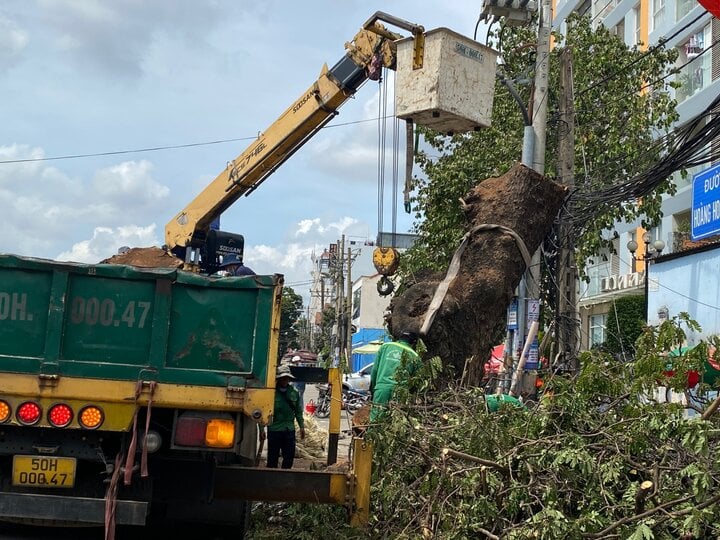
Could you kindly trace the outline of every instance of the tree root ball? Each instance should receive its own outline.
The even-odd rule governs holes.
[[[455,366],[458,377],[466,367],[466,359],[472,359],[467,365],[466,379],[471,384],[478,384],[482,378],[484,364],[495,342],[499,326],[504,326],[507,308],[525,270],[525,263],[514,238],[506,233],[496,229],[477,231],[471,234],[461,260],[459,273],[450,285],[446,296],[427,334],[422,337],[429,356],[440,356],[445,363]],[[567,195],[567,188],[547,179],[526,166],[517,163],[504,175],[487,179],[479,183],[464,199],[464,211],[467,221],[466,232],[481,224],[497,224],[511,229],[522,238],[530,254],[534,253],[550,230]],[[413,284],[392,300],[390,307],[389,328],[392,335],[397,336],[404,330],[420,331],[428,308],[439,283],[445,278],[445,273],[426,277]]]

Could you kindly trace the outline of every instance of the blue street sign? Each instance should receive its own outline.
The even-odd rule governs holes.
[[[693,178],[691,225],[691,240],[696,240],[720,234],[720,164],[696,174]]]
[[[515,296],[511,301],[511,302],[507,310],[507,330],[517,330],[518,326],[517,316],[518,312],[518,300]]]

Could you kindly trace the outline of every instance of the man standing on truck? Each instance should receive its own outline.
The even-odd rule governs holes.
[[[282,365],[277,368],[273,421],[267,428],[267,440],[268,444],[267,461],[267,468],[277,468],[280,455],[282,454],[282,469],[292,469],[295,453],[296,442],[295,427],[296,420],[300,431],[300,438],[305,439],[304,421],[301,402],[299,394],[290,384],[290,380],[294,378],[290,371],[290,366]],[[260,428],[260,441],[266,438],[265,430]]]
[[[391,399],[396,383],[395,374],[402,361],[403,355],[407,356],[408,367],[410,372],[414,372],[420,359],[414,348],[419,336],[414,332],[406,330],[402,332],[397,341],[385,343],[379,348],[371,373],[370,390],[372,401],[372,407],[370,415],[371,424],[380,417],[385,410],[388,403]]]
[[[223,256],[222,262],[219,266],[220,270],[227,272],[229,276],[235,276],[256,275],[255,271],[244,265],[242,259],[235,253],[231,253]]]

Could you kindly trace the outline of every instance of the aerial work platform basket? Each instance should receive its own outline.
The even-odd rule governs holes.
[[[396,117],[403,119],[411,119],[414,123],[426,126],[442,133],[457,133],[471,131],[490,126],[495,85],[497,52],[490,48],[446,28],[439,28],[426,32],[422,67],[413,69],[413,38],[407,38],[397,42],[397,67],[395,87],[395,99]]]

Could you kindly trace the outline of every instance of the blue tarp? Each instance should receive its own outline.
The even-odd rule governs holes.
[[[385,329],[367,328],[362,328],[352,335],[352,348],[356,348],[367,344],[373,341],[381,341],[385,342],[391,340]],[[375,354],[352,354],[351,361],[351,369],[354,373],[375,360]]]

